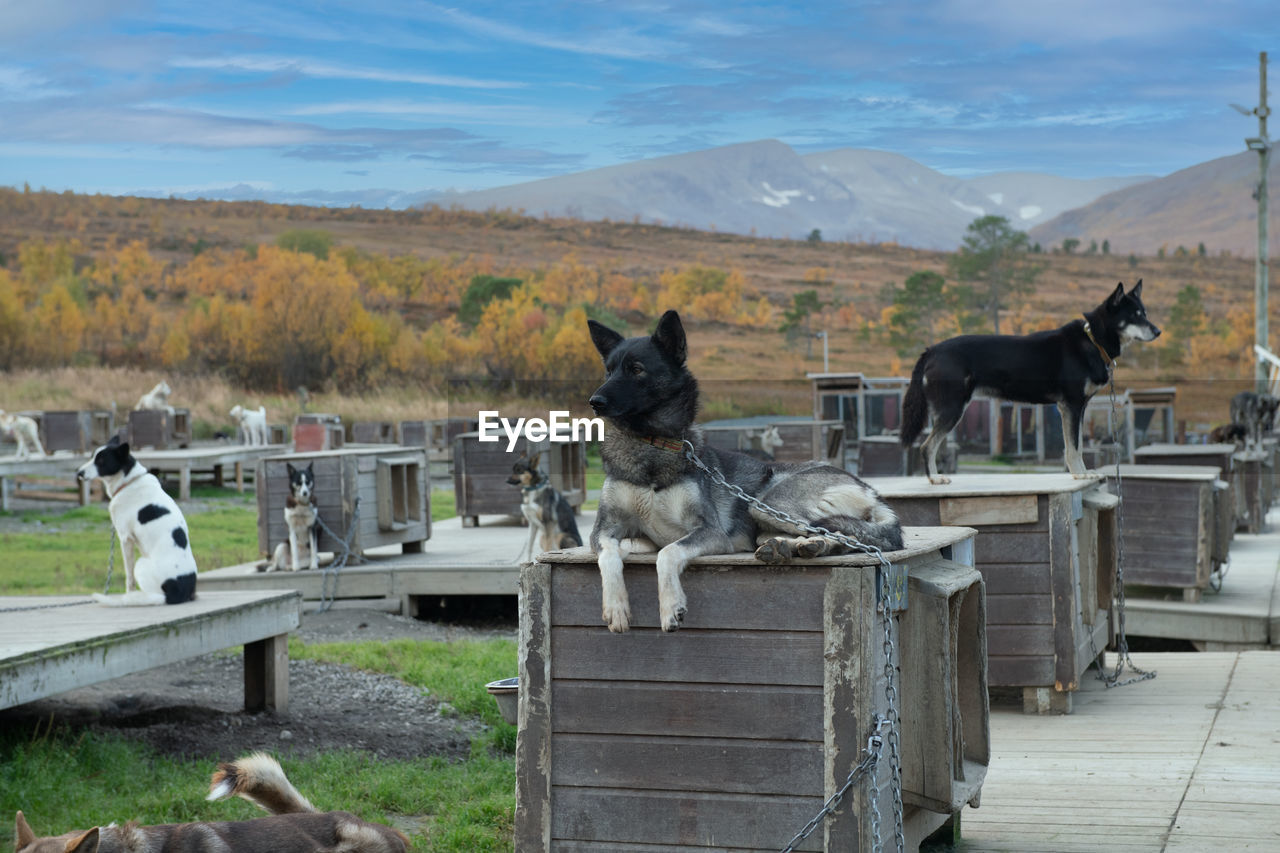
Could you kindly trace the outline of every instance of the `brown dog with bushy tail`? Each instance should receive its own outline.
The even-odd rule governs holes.
[[[75,831],[53,837],[37,838],[20,811],[16,813],[15,849],[19,853],[406,853],[409,840],[396,829],[365,821],[346,811],[320,812],[293,787],[276,760],[262,753],[256,753],[219,767],[212,778],[209,800],[219,800],[238,795],[270,812],[271,816],[242,821],[204,822],[143,826],[134,822]]]

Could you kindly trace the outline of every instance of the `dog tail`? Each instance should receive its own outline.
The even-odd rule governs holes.
[[[928,406],[924,390],[924,374],[932,350],[926,349],[914,366],[909,386],[903,400],[902,426],[900,430],[900,442],[903,447],[910,447],[922,432],[927,420]]]
[[[208,800],[213,801],[238,796],[250,801],[272,814],[317,813],[317,809],[291,785],[277,761],[266,753],[256,752],[230,763],[221,763],[212,777]]]

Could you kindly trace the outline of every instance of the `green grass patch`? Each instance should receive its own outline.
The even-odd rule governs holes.
[[[22,513],[22,529],[0,533],[0,551],[6,558],[0,562],[0,592],[10,595],[86,594],[101,591],[106,580],[112,532],[109,516],[104,504],[73,508],[61,513]],[[199,568],[208,569],[256,560],[258,556],[256,508],[248,506],[227,505],[187,515],[191,544]],[[113,579],[113,592],[123,592],[124,574],[119,542],[114,545],[116,570]]]
[[[433,489],[430,496],[431,521],[436,522],[453,517],[456,513],[456,498],[453,490],[443,489]]]

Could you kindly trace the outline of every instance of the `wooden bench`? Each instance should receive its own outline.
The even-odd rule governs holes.
[[[0,642],[0,708],[11,707],[74,689],[242,644],[244,648],[245,709],[249,711],[271,710],[285,712],[288,704],[288,633],[300,625],[301,595],[295,591],[198,592],[196,600],[180,605],[110,608],[94,603],[85,596],[0,596]],[[62,605],[79,600],[83,603],[53,608],[9,610],[44,605]]]

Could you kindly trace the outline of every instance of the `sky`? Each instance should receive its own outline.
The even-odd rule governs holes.
[[[778,139],[802,153],[850,147],[894,151],[954,177],[1024,169],[1077,178],[1163,174],[1241,151],[1258,124],[1227,105],[1258,103],[1258,52],[1280,52],[1280,29],[1270,2],[951,0],[867,2],[733,2],[638,0],[437,3],[364,0],[153,2],[142,0],[0,0],[0,185],[84,192],[219,195],[238,184],[278,198],[318,190],[353,201],[380,198],[373,190],[415,193],[488,188],[637,160],[763,139]]]

